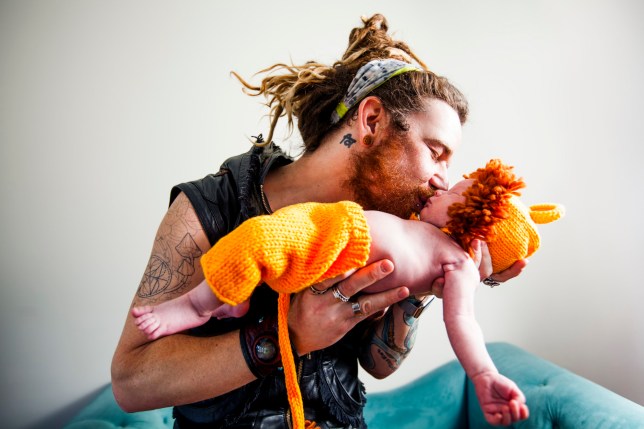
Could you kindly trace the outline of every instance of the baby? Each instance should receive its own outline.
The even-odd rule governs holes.
[[[470,174],[447,191],[438,191],[427,202],[418,215],[421,222],[403,219],[381,212],[364,210],[352,201],[329,204],[307,203],[286,207],[269,216],[251,218],[221,240],[200,259],[206,280],[186,294],[156,306],[136,307],[131,310],[136,324],[151,340],[201,325],[213,317],[242,317],[248,310],[250,296],[257,285],[264,282],[280,293],[278,322],[285,327],[290,294],[381,259],[390,259],[396,268],[394,272],[368,288],[364,292],[376,292],[403,285],[408,287],[412,295],[426,295],[435,278],[444,277],[444,318],[449,338],[455,353],[472,382],[487,421],[497,425],[510,407],[518,408],[521,420],[528,417],[524,396],[515,383],[498,373],[486,350],[483,337],[473,313],[474,291],[480,280],[478,269],[468,254],[473,239],[487,241],[495,273],[502,271],[518,260],[529,257],[540,245],[535,223],[548,223],[563,216],[562,208],[556,205],[524,206],[518,197],[525,184],[512,173],[512,168],[492,159],[485,167]],[[443,247],[428,253],[423,252],[431,242],[430,230],[437,227],[454,238],[454,245],[465,249],[457,259]],[[288,339],[281,335],[279,339],[287,383],[289,382],[288,361],[293,359]]]

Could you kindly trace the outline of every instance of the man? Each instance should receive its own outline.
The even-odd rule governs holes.
[[[435,189],[447,189],[447,165],[461,143],[461,127],[467,116],[467,104],[459,91],[443,78],[429,72],[404,43],[390,39],[385,18],[377,14],[352,31],[343,59],[331,66],[311,62],[301,66],[274,66],[271,70],[283,73],[266,77],[260,87],[245,86],[269,98],[274,120],[267,139],[270,143],[276,120],[283,114],[296,117],[305,148],[303,156],[293,162],[271,143],[225,162],[217,174],[173,188],[171,205],[159,228],[148,265],[132,305],[140,306],[161,302],[191,290],[204,279],[197,259],[218,240],[246,219],[300,202],[354,200],[366,209],[386,211],[406,218],[421,207]],[[176,427],[241,427],[284,428],[301,424],[301,416],[291,416],[277,346],[275,320],[275,295],[264,287],[254,293],[248,315],[239,319],[215,320],[190,335],[174,335],[150,342],[128,318],[114,357],[112,371],[114,394],[126,412],[175,405]],[[360,298],[359,309],[345,301],[394,270],[390,260],[373,263],[337,283],[338,294],[317,294],[308,289],[294,296],[289,315],[289,333],[298,361],[298,374],[307,418],[323,428],[363,427],[364,393],[357,376],[357,363],[378,379],[395,372],[411,349],[418,318],[424,304],[402,287]],[[491,273],[489,252],[477,252],[482,279]],[[524,262],[494,277],[499,282],[517,276]],[[450,239],[437,229],[435,239],[427,246],[443,246]],[[432,285],[434,293],[441,296],[441,280]]]

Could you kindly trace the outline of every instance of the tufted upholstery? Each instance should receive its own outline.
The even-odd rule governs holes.
[[[511,427],[521,429],[543,428],[572,429],[644,429],[644,408],[600,386],[505,342],[488,344],[488,349],[499,370],[518,384],[526,395],[531,414],[529,419]],[[402,387],[386,392],[369,394],[365,415],[370,429],[418,429],[433,428],[445,429],[468,428],[492,429],[484,420],[473,390],[458,362],[454,361],[438,368]],[[122,411],[115,402],[110,385],[67,425],[64,429],[112,429],[116,428],[139,429],[171,429],[173,425],[171,408],[128,414]]]
[[[525,394],[530,411],[530,419],[511,426],[518,429],[618,429],[644,429],[644,407],[626,399],[592,382],[512,345],[505,343],[488,343],[488,350],[500,372],[514,380]],[[415,429],[436,428],[447,429],[466,428],[487,429],[494,428],[485,421],[475,396],[473,385],[468,381],[458,362],[451,362],[425,375],[412,383],[389,392],[368,395],[366,415],[370,429]]]

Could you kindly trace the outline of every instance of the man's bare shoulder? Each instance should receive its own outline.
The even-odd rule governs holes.
[[[151,255],[136,294],[135,301],[138,305],[145,304],[152,304],[170,299],[186,292],[203,279],[203,275],[198,260],[209,247],[206,235],[190,202],[182,192],[173,202],[160,224],[152,249]]]

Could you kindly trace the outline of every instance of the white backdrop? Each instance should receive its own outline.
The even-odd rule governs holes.
[[[495,156],[515,165],[528,184],[523,198],[530,203],[557,201],[568,207],[565,220],[541,227],[543,244],[524,275],[498,289],[480,289],[476,309],[488,341],[510,341],[644,405],[644,296],[640,276],[644,256],[641,220],[642,146],[644,7],[639,1],[456,1],[417,1],[397,2],[327,0],[316,5],[283,0],[232,2],[222,5],[214,1],[157,1],[0,1],[0,175],[1,219],[0,381],[3,428],[59,427],[99,388],[109,382],[110,361],[133,293],[137,288],[159,222],[166,208],[171,185],[213,172],[225,158],[249,149],[245,138],[267,128],[260,100],[244,96],[228,71],[235,70],[248,77],[265,66],[281,61],[334,60],[345,48],[349,30],[359,24],[359,16],[383,12],[397,36],[407,41],[436,72],[446,75],[464,91],[471,104],[471,119],[464,129],[464,144],[452,167],[453,180]],[[441,304],[435,304],[423,317],[416,349],[399,373],[382,382],[363,376],[369,392],[389,389],[402,384],[453,358],[441,320]]]

